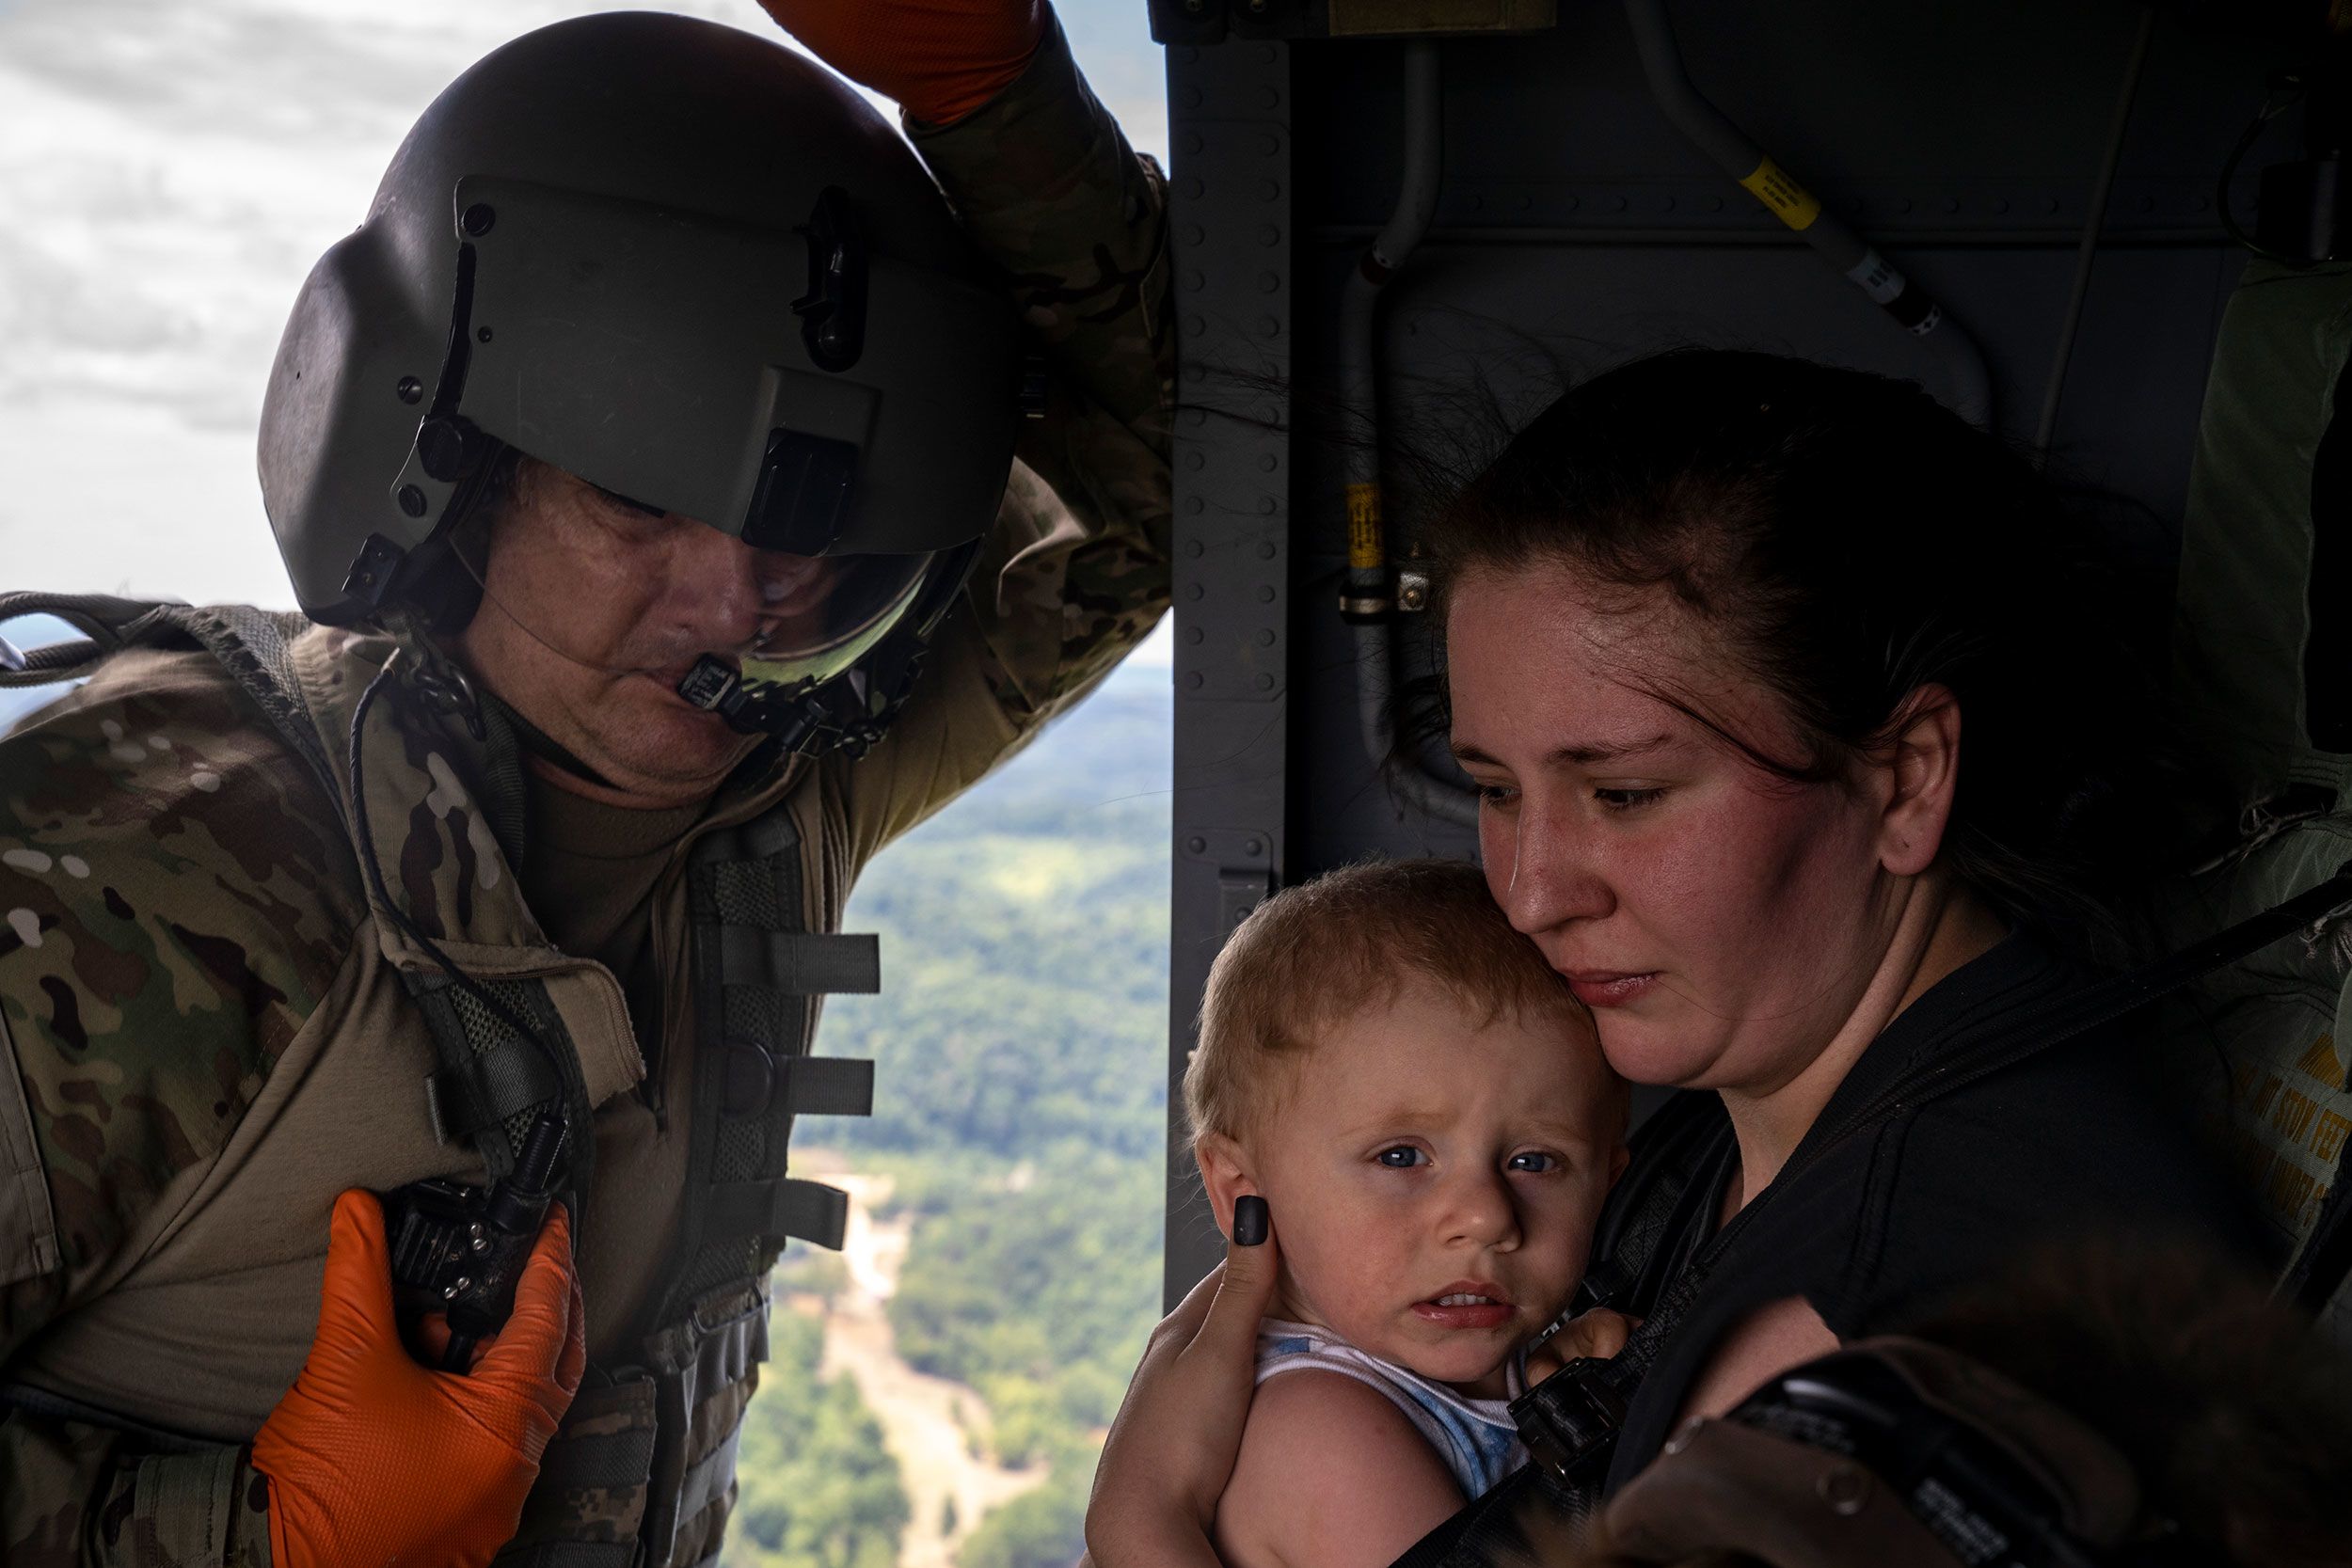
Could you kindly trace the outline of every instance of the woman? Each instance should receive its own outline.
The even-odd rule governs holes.
[[[1682,1418],[1722,1412],[1772,1374],[1915,1314],[2024,1248],[2078,1229],[2166,1231],[2238,1243],[2251,1229],[2138,1071],[2144,1024],[2127,1020],[1839,1139],[1809,1136],[1994,1030],[2015,1032],[2132,944],[2122,909],[2192,829],[2179,779],[2160,767],[2150,683],[2121,622],[2131,602],[2096,532],[2024,463],[1905,383],[1762,355],[1692,351],[1640,361],[1595,378],[1550,406],[1454,504],[1435,544],[1454,752],[1481,790],[1481,847],[1493,896],[1595,1010],[1610,1062],[1633,1081],[1685,1088],[1636,1148],[1635,1182],[1666,1159],[1692,1180],[1667,1252],[1678,1259],[1771,1192],[1724,1243],[1632,1401],[1610,1476],[1613,1485],[1648,1460]],[[1219,1289],[1196,1292],[1157,1336],[1099,1473],[1089,1541],[1104,1564],[1212,1559],[1204,1535],[1247,1402],[1248,1335],[1273,1274],[1271,1245],[1232,1251]]]

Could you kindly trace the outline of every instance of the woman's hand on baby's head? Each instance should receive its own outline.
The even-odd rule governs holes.
[[[1525,1376],[1530,1386],[1543,1381],[1573,1359],[1610,1359],[1620,1353],[1639,1321],[1607,1308],[1596,1307],[1569,1321],[1550,1337],[1530,1348]]]

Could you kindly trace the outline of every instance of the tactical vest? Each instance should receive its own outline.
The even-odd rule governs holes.
[[[803,843],[784,801],[741,825],[709,831],[690,847],[687,873],[694,1059],[686,1195],[663,1284],[646,1303],[630,1365],[595,1365],[547,1452],[514,1540],[498,1560],[544,1568],[680,1568],[716,1561],[730,1510],[739,1426],[767,1351],[767,1277],[788,1236],[839,1248],[848,1201],[840,1190],[787,1176],[787,1147],[796,1114],[865,1115],[871,1109],[871,1062],[805,1055],[813,997],[879,989],[878,939],[805,930]],[[402,973],[434,1041],[438,1069],[422,1087],[437,1137],[471,1146],[493,1179],[513,1170],[523,1134],[541,1111],[560,1101],[576,1134],[566,1184],[576,1205],[592,1188],[593,1113],[574,1043],[541,980]],[[0,671],[0,686],[74,679],[120,648],[202,649],[220,661],[338,805],[363,863],[372,849],[353,820],[342,768],[296,678],[289,644],[307,621],[237,607],[207,609],[103,597],[0,594],[0,620],[47,613],[77,626],[90,641],[33,651],[22,671]],[[421,660],[405,676],[401,699],[470,729],[494,758],[518,764],[514,737],[447,667]],[[491,831],[519,860],[520,808],[490,801]],[[524,1021],[553,1052],[553,1064],[501,1017],[500,1007]],[[582,1230],[597,1223],[593,1204],[575,1209]]]

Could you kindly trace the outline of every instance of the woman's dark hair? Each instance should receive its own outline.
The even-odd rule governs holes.
[[[1581,384],[1548,406],[1435,521],[1428,536],[1440,614],[1464,572],[1565,563],[1607,590],[1665,589],[1754,679],[1778,695],[1807,746],[1804,755],[1776,755],[1681,691],[1651,689],[1721,735],[1758,767],[1796,784],[1835,781],[1888,740],[1906,696],[1930,684],[1949,689],[1962,710],[1962,769],[1942,857],[1956,874],[2009,919],[2110,960],[2136,952],[2129,903],[2153,871],[2177,869],[2210,801],[2183,768],[2155,696],[2165,623],[2111,526],[1995,439],[1974,429],[1911,383],[1761,353],[1684,349],[1627,364]]]

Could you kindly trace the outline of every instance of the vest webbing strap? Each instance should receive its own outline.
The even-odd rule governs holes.
[[[788,1096],[794,1115],[842,1116],[870,1116],[873,1097],[874,1065],[871,1059],[800,1056],[777,1064],[782,1077],[779,1092]]]
[[[733,924],[720,927],[720,971],[723,985],[760,985],[794,995],[872,994],[880,991],[879,938],[872,935],[768,931]]]
[[[437,1135],[469,1137],[493,1179],[509,1174],[532,1117],[554,1100],[565,1101],[566,1121],[584,1134],[569,1140],[566,1154],[576,1204],[585,1194],[595,1139],[585,1133],[593,1119],[574,1045],[541,980],[517,978],[479,979],[475,982],[522,1016],[559,1056],[563,1078],[540,1052],[442,974],[404,972],[403,980],[425,1019],[441,1066],[425,1083],[428,1108]]]
[[[625,1495],[647,1486],[656,1443],[656,1429],[651,1424],[574,1436],[559,1433],[543,1453],[533,1495]],[[494,1560],[503,1568],[634,1568],[639,1544],[633,1537],[628,1541],[548,1540],[501,1551]],[[530,1509],[526,1509],[524,1529],[533,1533]]]
[[[787,1178],[719,1184],[711,1188],[705,1207],[705,1224],[710,1234],[800,1239],[837,1250],[841,1247],[846,1227],[848,1196],[842,1190],[805,1180]]]
[[[741,1433],[740,1419],[712,1449],[689,1468],[681,1483],[677,1516],[682,1526],[688,1525],[706,1513],[722,1497],[733,1477]]]
[[[634,1568],[639,1555],[639,1544],[635,1540],[621,1542],[564,1541],[544,1543],[527,1547],[501,1552],[493,1560],[501,1568]]]
[[[655,1444],[655,1427],[648,1425],[575,1437],[559,1437],[548,1445],[540,1463],[541,1482],[566,1489],[621,1488],[644,1484],[651,1462]]]
[[[708,1456],[691,1457],[698,1444],[719,1452],[722,1437],[738,1430],[747,1405],[747,1395],[733,1394],[767,1357],[767,1304],[755,1277],[739,1266],[739,1286],[719,1301],[707,1298],[700,1308],[654,1336],[647,1344],[649,1365],[656,1373],[660,1431],[641,1531],[646,1564],[671,1568],[682,1528],[693,1522],[693,1515],[681,1507]],[[737,1314],[721,1322],[707,1321],[711,1312]]]
[[[474,1138],[485,1129],[497,1127],[520,1111],[532,1109],[563,1095],[564,1086],[538,1050],[508,1035],[444,1067],[425,1080],[427,1105],[436,1137],[442,1142]]]

